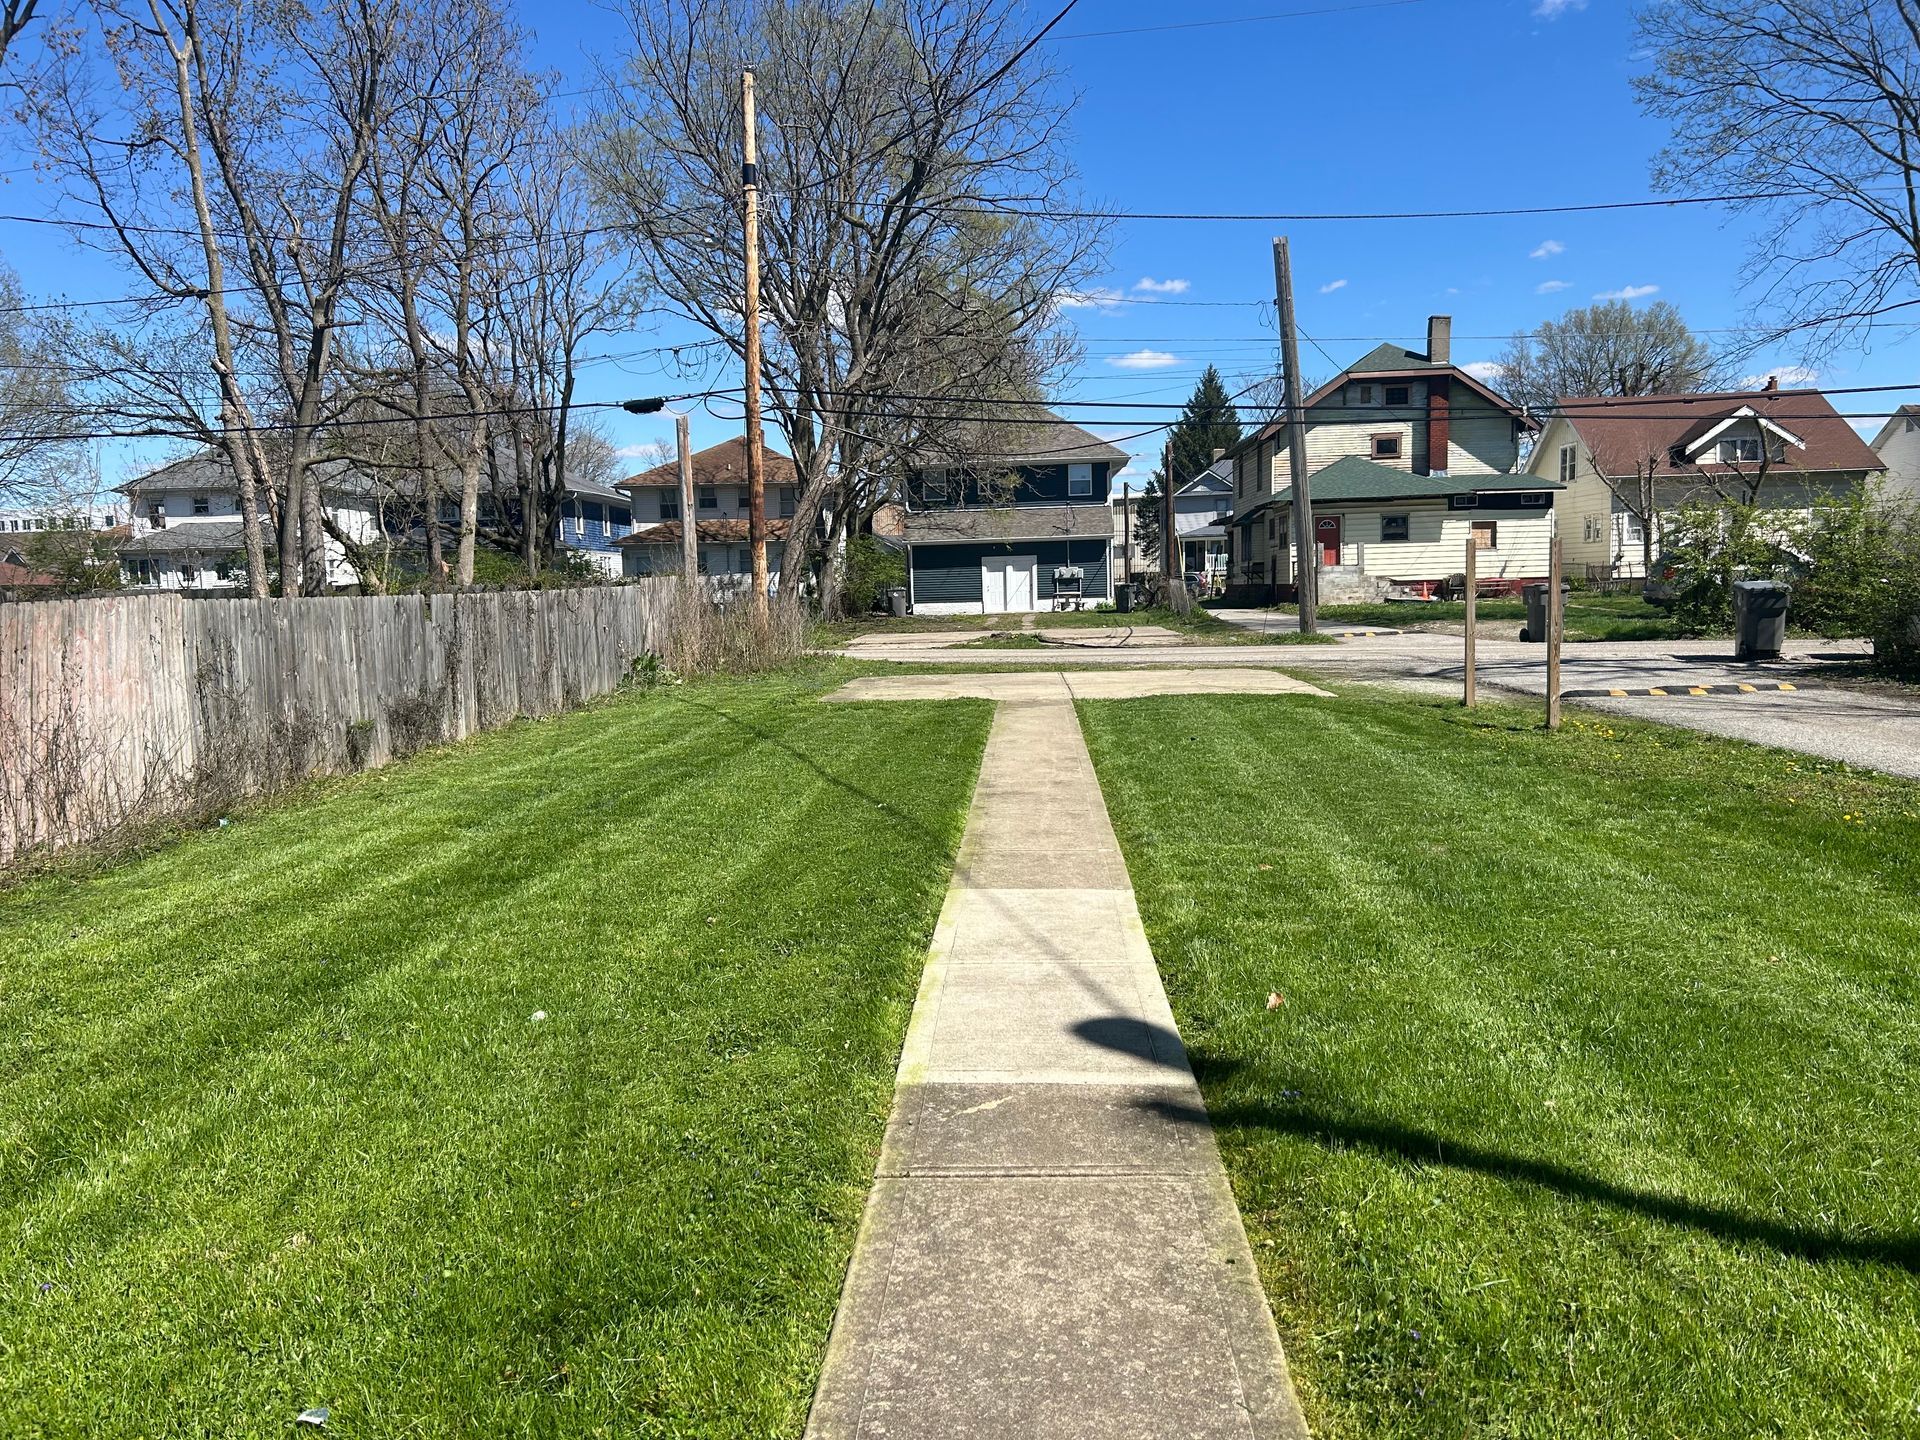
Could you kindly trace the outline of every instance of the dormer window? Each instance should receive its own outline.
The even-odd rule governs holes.
[[[1410,390],[1408,386],[1400,385],[1384,387],[1384,403],[1390,407],[1404,407],[1410,403]]]
[[[210,497],[200,493],[192,498],[192,513],[201,516],[210,514]]]
[[[1757,434],[1724,436],[1718,444],[1718,459],[1723,463],[1758,462],[1761,458],[1761,441]]]
[[[1375,404],[1375,387],[1371,384],[1358,384],[1353,387],[1353,404],[1370,406]]]
[[[1093,467],[1091,463],[1075,463],[1068,466],[1068,493],[1070,498],[1092,497],[1093,489]]]

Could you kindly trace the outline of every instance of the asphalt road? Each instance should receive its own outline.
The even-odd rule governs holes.
[[[1791,641],[1780,661],[1759,665],[1737,662],[1727,640],[1578,643],[1562,648],[1562,688],[1582,705],[1786,749],[1920,779],[1920,701],[1824,684],[1821,672],[1869,653],[1865,642]],[[957,639],[978,638],[979,632],[861,637],[846,652],[866,658],[958,668],[977,665],[1044,669],[1060,665],[1220,667],[1256,666],[1394,684],[1433,693],[1459,692],[1463,681],[1462,639],[1456,636],[1417,632],[1359,634],[1313,648],[1187,645],[1159,630],[1130,635],[1117,631],[1093,636],[1053,631],[1063,643],[1042,649],[953,649]],[[1478,646],[1480,684],[1490,690],[1544,697],[1546,687],[1544,647],[1483,637]],[[1294,617],[1261,611],[1219,610],[1215,616],[1247,628],[1282,632],[1296,628]]]

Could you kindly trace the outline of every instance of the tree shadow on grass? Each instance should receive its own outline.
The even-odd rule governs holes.
[[[1506,1181],[1543,1187],[1573,1200],[1604,1204],[1734,1243],[1766,1246],[1782,1254],[1816,1262],[1869,1263],[1920,1274],[1920,1234],[1910,1232],[1887,1235],[1850,1234],[1744,1214],[1734,1210],[1628,1187],[1563,1165],[1451,1140],[1434,1133],[1393,1122],[1337,1116],[1307,1106],[1235,1105],[1208,1112],[1162,1099],[1141,1102],[1150,1110],[1186,1124],[1212,1124],[1221,1129],[1261,1130],[1301,1138],[1330,1148],[1370,1150],[1390,1159],[1471,1171]]]

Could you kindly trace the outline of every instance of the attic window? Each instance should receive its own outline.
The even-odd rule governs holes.
[[[1384,387],[1384,403],[1388,406],[1405,406],[1409,404],[1410,398],[1410,390],[1408,386],[1400,385]]]
[[[1758,462],[1761,458],[1761,441],[1757,434],[1726,436],[1718,443],[1718,459],[1723,463]]]
[[[1075,463],[1068,466],[1068,493],[1070,498],[1091,497],[1093,490],[1092,463]]]
[[[1571,444],[1560,447],[1558,461],[1560,483],[1571,484],[1576,479],[1577,469],[1577,447]]]
[[[1401,436],[1397,433],[1383,433],[1372,435],[1372,458],[1376,460],[1388,460],[1401,458]]]
[[[1372,384],[1358,384],[1353,387],[1353,403],[1357,405],[1372,406],[1375,402],[1374,396],[1375,388]]]
[[[1544,507],[1548,502],[1548,496],[1543,493],[1528,493],[1520,495],[1520,504],[1524,507]]]

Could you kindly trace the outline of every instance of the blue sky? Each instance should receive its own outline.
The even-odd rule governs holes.
[[[1230,212],[1423,210],[1570,204],[1649,197],[1649,161],[1665,139],[1663,125],[1638,114],[1628,82],[1638,69],[1629,10],[1614,0],[1400,0],[1251,23],[1121,34],[1089,33],[1331,8],[1341,0],[1222,0],[1172,9],[1135,0],[1082,0],[1048,48],[1079,96],[1074,126],[1087,197],[1122,210]],[[1739,275],[1756,219],[1697,207],[1544,217],[1374,222],[1120,222],[1100,303],[1071,312],[1087,348],[1061,399],[1182,401],[1207,362],[1242,383],[1273,363],[1271,237],[1285,227],[1293,253],[1306,375],[1325,376],[1385,338],[1420,347],[1428,314],[1452,314],[1456,362],[1490,360],[1508,336],[1605,294],[1671,301],[1695,328],[1716,333],[1751,321]],[[122,294],[126,279],[47,228],[0,223],[0,248],[34,296]],[[590,85],[589,51],[604,54],[619,25],[584,0],[556,0],[526,12],[543,63]],[[1817,380],[1828,385],[1883,384],[1920,377],[1915,342],[1886,336],[1871,353],[1847,352],[1821,365]],[[643,359],[589,366],[581,398],[598,401],[685,387]],[[43,214],[48,203],[30,174],[6,174],[0,210]],[[609,427],[622,446],[671,438],[670,421],[616,415]],[[599,347],[619,354],[695,336],[668,321]],[[693,422],[696,445],[723,440],[738,425],[701,415]],[[110,482],[143,455],[126,449],[103,458]],[[1755,360],[1755,373],[1792,366],[1801,357],[1785,352]],[[1143,481],[1158,437],[1129,445],[1146,458],[1129,475]],[[1841,410],[1885,409],[1908,394],[1841,404]]]

